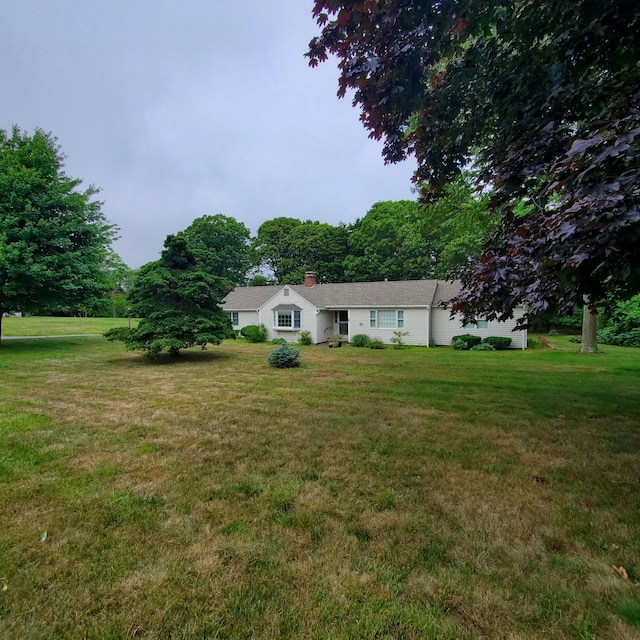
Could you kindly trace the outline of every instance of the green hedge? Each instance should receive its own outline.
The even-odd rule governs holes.
[[[495,350],[501,350],[508,349],[512,343],[512,339],[508,337],[494,336],[490,336],[485,338],[482,342],[485,344],[491,345]]]
[[[465,342],[467,345],[467,350],[481,343],[482,339],[481,337],[469,334],[462,334],[453,337],[451,342],[452,346],[456,343],[460,345],[461,342]],[[459,345],[457,348],[462,349]]]

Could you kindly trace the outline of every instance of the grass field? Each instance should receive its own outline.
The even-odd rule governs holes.
[[[302,348],[300,370],[274,370],[265,361],[272,346],[229,342],[204,352],[196,350],[152,363],[98,337],[6,341],[0,348],[0,639],[226,638],[589,639],[638,639],[640,628],[640,350],[607,347],[596,356],[581,355],[563,338],[552,339],[559,349],[504,352],[458,352],[448,348],[388,350]]]
[[[29,317],[6,317],[2,319],[2,336],[54,336],[80,334],[101,334],[114,327],[127,326],[129,321],[127,318],[114,318],[54,317],[33,316]],[[137,322],[132,319],[132,323]]]

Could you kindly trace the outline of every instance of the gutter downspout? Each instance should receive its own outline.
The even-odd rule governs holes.
[[[426,345],[428,349],[430,346],[430,321],[431,307],[428,305],[426,308],[427,313],[426,332],[426,340],[427,338]]]

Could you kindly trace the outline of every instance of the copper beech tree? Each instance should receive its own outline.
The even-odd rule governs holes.
[[[485,242],[479,262],[462,275],[467,288],[456,300],[454,309],[468,318],[480,312],[492,319],[507,319],[516,304],[526,304],[531,314],[545,310],[565,312],[586,300],[593,307],[610,295],[624,295],[640,291],[640,66],[638,62],[640,19],[640,3],[623,0],[520,0],[498,2],[486,0],[396,0],[316,1],[313,11],[322,33],[311,41],[307,55],[312,67],[334,55],[339,59],[339,97],[353,91],[353,104],[361,108],[361,119],[371,136],[384,141],[383,155],[387,162],[396,162],[414,154],[419,164],[414,178],[426,202],[437,198],[445,186],[473,161],[483,181],[494,188],[491,206],[500,213],[500,224]],[[514,209],[523,199],[531,206]]]

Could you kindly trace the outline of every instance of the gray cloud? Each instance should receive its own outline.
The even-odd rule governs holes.
[[[254,233],[262,221],[283,215],[332,223],[351,222],[364,215],[375,201],[413,198],[410,179],[414,163],[385,167],[380,154],[381,145],[369,139],[348,99],[336,99],[337,71],[333,61],[311,70],[303,56],[309,40],[318,30],[311,16],[312,1],[290,0],[231,3],[217,0],[161,1],[11,0],[0,5],[3,38],[0,44],[0,67],[4,94],[0,104],[0,129],[16,124],[27,131],[39,127],[56,135],[67,158],[66,173],[100,187],[106,216],[121,228],[121,238],[114,247],[131,267],[157,258],[166,234],[186,228],[195,217],[221,212],[246,224]]]

